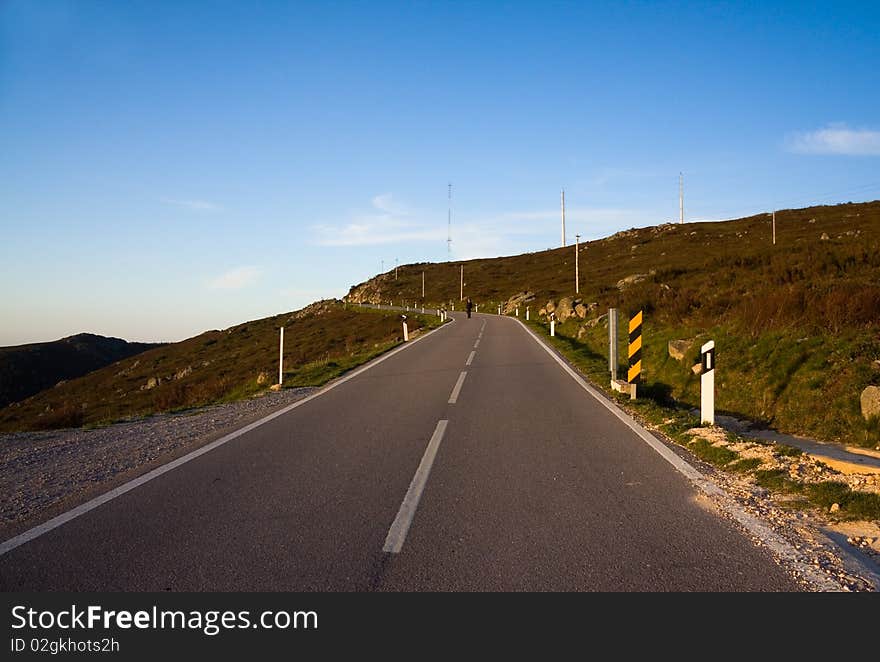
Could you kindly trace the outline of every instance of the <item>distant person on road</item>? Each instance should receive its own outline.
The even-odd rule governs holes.
[[[468,297],[466,304],[466,309],[468,318],[471,318],[471,314],[473,306],[473,304],[472,300]]]

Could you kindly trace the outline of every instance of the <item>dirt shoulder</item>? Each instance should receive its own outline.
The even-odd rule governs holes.
[[[4,496],[0,510],[0,539],[5,540],[69,509],[212,441],[232,431],[305,397],[318,389],[305,387],[287,389],[240,401],[179,413],[153,415],[145,419],[94,429],[78,429],[0,434],[0,491]]]

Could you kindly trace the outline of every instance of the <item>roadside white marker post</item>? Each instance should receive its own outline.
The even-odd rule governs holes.
[[[530,319],[530,310],[528,306],[526,309],[526,321],[529,321]]]
[[[705,424],[714,425],[714,397],[715,353],[715,344],[713,339],[701,346],[701,365],[702,369],[701,378],[701,424]]]
[[[408,342],[409,338],[408,331],[408,326],[406,320],[407,319],[405,315],[402,315],[403,321],[403,338],[404,342]]]
[[[283,384],[283,358],[284,336],[284,327],[280,327],[280,338],[279,361],[279,378],[278,382],[279,386]]]
[[[555,337],[555,323],[556,325],[555,313],[551,313],[550,324],[550,335],[551,337]]]
[[[501,307],[499,304],[498,309],[498,314],[500,317],[501,313]]]
[[[518,306],[515,310],[515,316],[518,317],[519,317],[519,310]]]
[[[617,333],[618,312],[616,308],[610,308],[608,313],[609,331],[609,367],[612,381],[617,380],[618,358],[618,331]]]

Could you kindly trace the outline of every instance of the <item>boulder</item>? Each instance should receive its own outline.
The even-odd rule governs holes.
[[[547,303],[544,308],[545,309],[547,314],[553,313],[556,309],[556,303],[553,299],[549,299]]]
[[[588,309],[583,303],[578,303],[574,308],[574,312],[579,318],[584,319],[588,313]]]
[[[263,385],[269,382],[269,374],[265,371],[261,371],[257,378],[257,385]]]
[[[825,232],[823,232],[820,237],[820,240],[825,241],[829,240],[830,239],[829,235]]]
[[[694,364],[691,368],[692,373],[696,375],[697,375],[701,374],[702,370],[702,364],[703,363],[699,362]]]
[[[557,320],[561,323],[563,323],[574,315],[573,304],[572,298],[568,297],[563,297],[559,302],[555,310]]]
[[[880,387],[871,385],[865,388],[862,392],[860,397],[861,413],[866,420],[876,416],[880,416]]]
[[[581,341],[588,335],[587,327],[583,325],[579,327],[577,335],[577,341]]]
[[[693,339],[688,340],[672,340],[668,341],[668,352],[669,356],[678,361],[683,361],[687,352],[688,352],[693,343]]]

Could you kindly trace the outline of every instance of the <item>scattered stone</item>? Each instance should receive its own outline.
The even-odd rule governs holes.
[[[839,503],[834,502],[829,509],[830,514],[831,513],[835,513],[839,511],[840,507]]]
[[[176,373],[175,372],[174,379],[179,380],[184,378],[190,374],[191,374],[193,370],[191,366],[187,366],[186,368],[182,369]]]
[[[830,239],[829,235],[825,232],[824,231],[820,237],[820,240],[825,241],[829,240]]]
[[[583,325],[581,327],[580,325],[577,335],[577,341],[581,341],[588,335],[587,326]]]
[[[283,385],[279,384],[273,384],[270,388],[271,391],[276,392],[281,391]]]
[[[261,371],[257,378],[257,385],[263,385],[269,382],[269,375],[266,371]]]
[[[648,274],[631,274],[617,282],[617,288],[622,290],[631,285],[644,281],[648,276]]]
[[[699,362],[694,364],[691,368],[692,373],[696,375],[697,375],[701,374],[702,370],[702,363]]]
[[[860,398],[861,412],[864,418],[867,420],[875,416],[880,416],[880,387],[876,386],[867,386],[862,392]]]
[[[606,313],[586,322],[586,327],[593,328],[604,322],[607,318],[607,313]]]
[[[684,339],[682,340],[672,340],[668,341],[668,352],[669,356],[678,361],[683,361],[687,352],[689,351],[694,341],[693,339]]]
[[[141,390],[150,390],[159,386],[162,382],[161,377],[154,377],[149,378],[145,384],[141,386]]]
[[[587,316],[588,311],[587,307],[581,303],[578,303],[574,308],[574,312],[579,318],[583,319]]]

